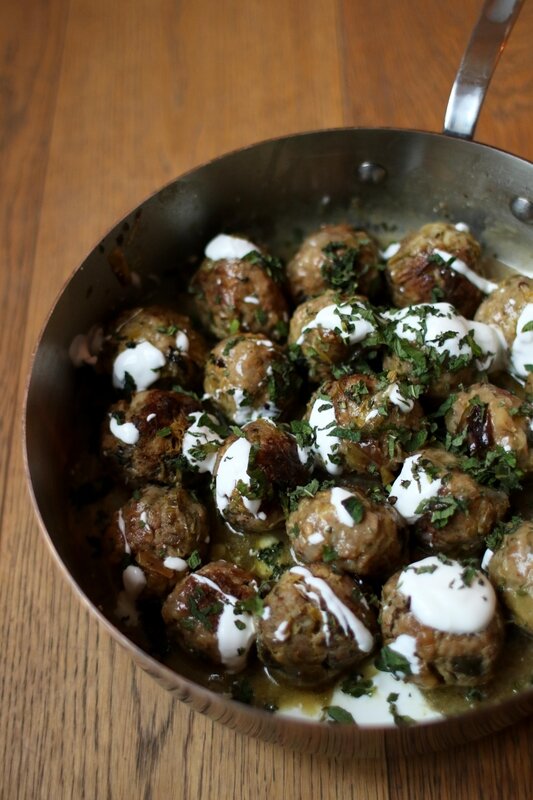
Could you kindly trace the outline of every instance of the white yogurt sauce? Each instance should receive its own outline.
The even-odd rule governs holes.
[[[473,634],[484,630],[492,620],[496,607],[496,596],[490,581],[479,571],[469,585],[462,579],[466,567],[455,561],[445,563],[435,556],[430,556],[410,565],[402,571],[397,586],[399,592],[410,599],[410,611],[421,624],[445,632],[455,634]]]
[[[122,572],[122,579],[124,590],[119,593],[115,613],[117,617],[124,621],[127,626],[134,626],[138,625],[138,614],[136,608],[136,601],[146,585],[146,578],[141,568],[134,565],[130,565]]]
[[[224,234],[219,234],[210,241],[206,246],[204,252],[206,257],[215,261],[223,259],[240,259],[252,252],[258,251],[257,246],[246,240],[241,238]]]
[[[118,527],[122,537],[124,545],[124,551],[127,555],[131,553],[131,549],[126,536],[125,521],[124,521],[122,509],[119,509],[117,516],[117,521]]]
[[[315,531],[317,532],[314,532],[307,538],[307,542],[312,545],[315,545],[320,544],[324,541],[324,537],[322,533],[318,531]]]
[[[466,320],[469,329],[472,333],[475,341],[483,352],[483,357],[476,359],[476,368],[481,371],[491,372],[503,369],[507,363],[507,344],[503,332],[499,326],[479,322]]]
[[[240,480],[246,485],[250,486],[250,477],[247,471],[252,444],[243,437],[238,437],[227,449],[219,464],[215,479],[215,497],[218,510],[223,515],[229,504],[230,499]],[[262,499],[250,499],[241,494],[243,505],[255,518],[265,518],[259,511]]]
[[[125,372],[129,374],[135,383],[136,391],[142,391],[146,389],[159,378],[159,370],[165,365],[166,361],[164,354],[149,342],[143,341],[131,348],[127,348],[118,355],[113,364],[113,387],[122,389],[125,385]]]
[[[420,453],[406,458],[400,473],[392,485],[389,496],[389,500],[395,509],[407,523],[412,524],[421,517],[423,513],[417,513],[417,509],[423,501],[427,501],[436,496],[442,486],[441,478],[432,478],[419,464],[421,457]]]
[[[457,231],[469,233],[470,229],[469,225],[463,222],[459,222],[454,225]]]
[[[394,242],[389,244],[385,250],[380,252],[381,257],[385,260],[391,259],[400,250],[401,246],[401,242]]]
[[[494,555],[494,551],[487,547],[483,556],[481,563],[481,569],[487,571],[491,560]]]
[[[371,322],[362,315],[360,310],[365,310],[365,306],[359,303],[350,304],[344,303],[340,304],[331,304],[321,309],[313,319],[303,329],[296,343],[300,345],[304,342],[306,333],[314,329],[319,328],[325,331],[336,333],[343,342],[351,345],[361,342],[369,335],[375,332],[376,328]]]
[[[337,517],[340,523],[349,527],[353,527],[355,523],[353,518],[344,506],[343,501],[351,497],[357,497],[354,494],[341,487],[335,487],[330,489],[330,501],[334,508]],[[308,541],[312,543],[309,538]]]
[[[182,446],[182,453],[193,468],[197,469],[199,473],[212,472],[214,467],[217,455],[217,450],[207,449],[203,458],[198,458],[196,453],[190,452],[197,448],[214,443],[221,445],[223,441],[222,437],[214,430],[206,424],[199,425],[199,419],[207,417],[212,422],[214,426],[219,427],[219,422],[215,417],[205,412],[198,411],[190,414],[193,420],[184,434]]]
[[[109,422],[109,427],[111,434],[126,444],[130,445],[134,445],[138,442],[140,434],[138,429],[132,422],[118,423],[116,419],[113,415],[110,415]]]
[[[465,262],[448,252],[438,248],[434,248],[433,252],[442,258],[446,265],[456,272],[462,274],[471,283],[486,294],[490,294],[498,288],[498,284],[491,281],[485,278],[469,268]]]
[[[233,419],[237,425],[242,426],[248,422],[260,419],[276,419],[280,414],[280,410],[274,403],[270,401],[259,407],[254,407],[249,404],[249,399],[242,389],[236,388],[232,394],[235,404],[235,410],[233,413]],[[220,394],[218,390],[216,394]]]
[[[440,354],[445,354],[451,357],[467,356],[474,360],[472,348],[466,337],[471,334],[483,353],[481,357],[476,359],[477,369],[490,370],[501,369],[506,362],[506,345],[503,333],[498,326],[468,320],[458,314],[450,303],[442,303],[413,305],[404,309],[387,311],[382,314],[383,318],[396,323],[395,332],[398,337],[411,342],[417,342],[422,334],[423,346],[434,350]]]
[[[402,395],[398,384],[394,382],[385,390],[385,394],[390,400],[390,402],[398,407],[402,413],[409,413],[414,408],[414,400],[411,398],[406,398]]]
[[[372,680],[373,690],[371,695],[364,694],[357,698],[349,696],[341,690],[342,680],[336,685],[329,701],[331,705],[338,706],[351,713],[357,725],[372,726],[392,726],[396,724],[389,699],[390,695],[398,695],[394,703],[397,714],[407,716],[416,721],[427,721],[439,719],[444,715],[431,708],[422,691],[413,684],[408,684],[397,678],[392,673],[377,671],[374,665],[370,664],[361,670],[363,677]]]
[[[243,298],[243,302],[245,302],[251,304],[258,305],[259,303],[259,298],[253,295],[249,295]]]
[[[156,418],[156,414],[155,413],[151,413],[146,417],[146,421],[149,422],[153,419]]]
[[[389,649],[401,655],[407,660],[412,674],[416,675],[420,673],[420,659],[416,654],[416,638],[407,634],[402,634],[388,644]]]
[[[368,629],[340,599],[331,588],[325,580],[314,576],[307,568],[297,566],[290,569],[290,573],[301,576],[304,582],[313,592],[307,592],[307,596],[314,601],[317,596],[320,610],[326,613],[325,629],[326,639],[329,639],[329,624],[327,620],[327,614],[334,616],[346,636],[353,636],[361,652],[370,652],[374,644],[374,638]]]
[[[179,557],[168,556],[164,559],[163,564],[165,567],[174,571],[181,572],[187,570],[188,566],[187,561]]]
[[[176,335],[176,348],[181,352],[186,354],[189,350],[189,339],[187,335],[184,331],[178,331]]]
[[[512,344],[510,361],[511,363],[511,371],[514,376],[523,381],[527,378],[530,373],[526,368],[526,365],[533,365],[533,330],[523,332],[523,328],[529,323],[533,322],[533,303],[528,303],[522,311],[518,319],[516,329],[516,337]]]
[[[207,585],[219,595],[223,604],[223,608],[220,614],[217,629],[217,640],[221,660],[230,672],[238,671],[244,667],[248,653],[255,639],[256,633],[255,621],[252,615],[247,613],[234,613],[238,599],[232,595],[226,593],[212,580],[196,572],[192,577],[196,582]],[[239,622],[239,627],[234,623]]]
[[[290,636],[289,627],[289,621],[282,621],[275,631],[273,635],[273,639],[277,641],[283,642],[287,640]]]
[[[342,473],[342,467],[334,463],[331,459],[339,449],[340,439],[336,436],[331,434],[331,429],[337,426],[334,407],[331,400],[318,398],[314,403],[309,418],[309,424],[313,428],[315,440],[312,449],[315,455],[329,473],[333,475],[338,475]]]

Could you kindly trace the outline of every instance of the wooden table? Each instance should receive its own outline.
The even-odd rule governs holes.
[[[66,277],[112,224],[159,186],[189,168],[223,152],[270,136],[323,127],[387,125],[439,130],[453,76],[478,11],[478,0],[444,3],[439,0],[174,0],[5,0],[0,11],[0,226],[2,335],[0,476],[2,511],[0,550],[1,640],[0,653],[1,798],[218,798],[354,798],[427,800],[431,798],[526,798],[531,775],[529,738],[533,728],[527,721],[482,742],[446,753],[392,761],[343,762],[296,754],[241,737],[182,706],[138,669],[78,603],[56,569],[37,528],[25,483],[22,457],[20,411],[31,350],[47,312]],[[497,72],[478,128],[479,139],[533,159],[533,138],[531,134],[533,3],[525,6]]]

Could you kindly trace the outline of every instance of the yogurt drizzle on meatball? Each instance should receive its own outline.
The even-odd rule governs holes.
[[[512,345],[510,361],[511,363],[511,372],[519,381],[524,381],[530,373],[533,362],[533,303],[528,303],[522,311],[517,322],[516,329],[516,337]]]
[[[312,329],[320,328],[326,331],[333,331],[347,344],[355,344],[361,342],[368,336],[376,331],[376,326],[368,319],[369,313],[368,309],[361,303],[343,303],[328,305],[320,310],[312,321],[304,327],[296,343],[301,345],[305,338],[305,334]]]
[[[248,473],[248,467],[252,445],[246,438],[239,437],[230,446],[220,461],[215,480],[215,490],[216,504],[219,511],[223,516],[233,493],[240,483],[250,486],[251,479]],[[256,518],[265,519],[267,515],[259,511],[262,499],[251,499],[242,494],[242,501],[246,509]]]
[[[213,472],[219,446],[224,442],[219,432],[220,425],[217,419],[212,415],[201,411],[190,414],[192,422],[185,433],[182,446],[182,453],[192,467],[200,473]]]
[[[240,671],[245,665],[248,653],[255,639],[256,634],[255,621],[251,614],[238,612],[236,606],[239,601],[234,595],[224,593],[220,587],[210,579],[205,576],[195,573],[192,577],[194,581],[208,586],[221,596],[223,605],[219,618],[216,632],[221,661],[231,672]]]
[[[484,630],[493,618],[496,608],[496,596],[492,585],[482,573],[476,571],[469,581],[466,576],[465,567],[458,562],[449,560],[443,561],[434,555],[412,564],[403,570],[398,581],[398,590],[405,596],[410,597],[410,610],[420,623],[438,630],[456,634],[473,634]]]
[[[370,653],[374,645],[374,638],[368,629],[338,597],[326,581],[313,575],[310,571],[303,567],[298,566],[291,568],[290,572],[302,577],[305,587],[297,584],[298,590],[307,598],[317,605],[321,610],[324,622],[324,634],[328,645],[330,637],[328,614],[332,615],[337,621],[345,635],[352,635],[361,651],[365,653]]]
[[[424,512],[421,507],[424,502],[436,497],[442,486],[441,479],[429,473],[420,462],[422,455],[418,454],[407,457],[400,473],[392,485],[389,496],[389,500],[400,515],[410,524],[415,522],[422,517]]]
[[[210,241],[206,246],[204,252],[205,256],[213,261],[225,259],[241,259],[250,253],[258,250],[259,248],[250,242],[242,238],[223,234],[219,234]]]
[[[118,355],[113,364],[113,384],[115,388],[125,389],[126,381],[126,375],[129,375],[134,382],[137,391],[142,391],[158,380],[160,369],[165,366],[166,360],[162,352],[149,342],[143,341],[133,347],[125,349]]]

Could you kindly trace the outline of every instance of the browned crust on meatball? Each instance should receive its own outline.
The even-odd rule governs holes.
[[[436,469],[436,476],[442,480],[442,486],[426,512],[414,524],[412,530],[417,541],[423,550],[430,553],[441,553],[453,558],[467,558],[479,556],[483,550],[485,537],[489,534],[497,522],[502,520],[509,508],[509,499],[505,493],[481,485],[473,478],[460,470],[460,460],[450,453],[434,448],[428,448],[420,451],[422,460],[429,461]],[[447,507],[450,502],[455,509],[442,527],[436,520],[432,521],[434,512],[443,507]]]
[[[305,238],[299,249],[287,266],[287,278],[291,295],[296,303],[300,303],[308,298],[316,296],[333,286],[328,276],[332,258],[323,248],[337,244],[341,245],[339,255],[349,248],[356,251],[355,259],[354,282],[349,286],[335,288],[352,292],[356,289],[365,295],[373,296],[380,287],[379,251],[376,243],[366,231],[358,230],[346,224],[335,225],[325,225]]]
[[[191,280],[190,289],[194,296],[198,315],[205,328],[218,338],[230,336],[237,321],[240,330],[244,332],[262,333],[277,341],[284,339],[287,331],[289,318],[288,305],[281,286],[257,263],[241,259],[223,259],[215,261],[205,259]],[[246,301],[247,296],[257,298],[258,303]]]
[[[248,572],[224,560],[220,560],[206,565],[195,573],[188,576],[178,583],[163,605],[162,614],[169,637],[174,640],[185,650],[200,657],[209,659],[213,664],[222,665],[217,636],[217,629],[221,611],[219,605],[222,601],[223,594],[230,595],[240,600],[245,600],[254,596],[257,588],[253,576]],[[220,591],[196,580],[195,575],[199,575],[209,579],[219,587]]]
[[[332,368],[344,362],[352,354],[357,352],[362,347],[358,345],[350,346],[336,332],[317,327],[304,332],[302,342],[298,346],[307,367],[309,380],[315,384],[333,378]],[[288,345],[296,345],[304,329],[309,323],[313,321],[320,310],[330,305],[343,302],[352,303],[368,303],[367,298],[362,295],[354,295],[342,299],[335,291],[329,291],[308,300],[297,307],[291,319],[289,331]]]
[[[335,409],[335,415],[338,427],[355,432],[360,441],[352,441],[347,438],[340,439],[339,447],[337,451],[344,469],[366,475],[368,470],[378,468],[386,482],[392,478],[391,470],[405,459],[405,449],[398,436],[398,430],[407,434],[421,430],[424,424],[424,415],[421,405],[415,400],[411,411],[404,413],[385,396],[387,385],[382,388],[378,380],[372,376],[357,373],[337,380],[324,383],[312,397],[308,405],[305,418],[309,419],[315,400],[324,395],[329,397]],[[380,409],[386,409],[385,413],[380,413]]]
[[[452,304],[466,317],[471,318],[479,305],[483,297],[482,292],[464,276],[444,264],[436,263],[430,259],[436,247],[465,262],[470,269],[476,269],[481,252],[480,244],[467,232],[459,231],[452,225],[440,222],[425,225],[402,240],[400,249],[388,262],[386,272],[394,304],[399,307],[434,302],[438,292],[438,299]]]
[[[195,550],[201,556],[205,553],[209,535],[209,523],[206,509],[191,492],[180,486],[169,488],[150,484],[137,493],[115,514],[106,534],[112,548],[109,560],[117,562],[124,557],[126,541],[136,561],[145,573],[147,584],[143,594],[165,597],[184,574],[164,566],[164,560],[169,556],[187,560]]]
[[[516,336],[516,328],[519,317],[526,305],[533,302],[533,278],[516,274],[508,277],[499,284],[498,288],[483,300],[475,314],[475,320],[500,327],[509,346],[511,346]]]
[[[299,385],[293,368],[284,350],[261,334],[250,333],[227,337],[217,344],[210,353],[206,366],[204,388],[214,404],[231,420],[238,421],[241,414],[263,413],[274,418],[281,416],[294,403]],[[240,391],[244,396],[240,404],[235,398],[240,396]]]
[[[529,420],[519,412],[523,402],[510,392],[491,384],[477,383],[458,393],[452,407],[445,417],[446,429],[452,434],[465,434],[469,453],[475,456],[482,456],[495,447],[499,446],[511,451],[516,455],[518,466],[527,471],[533,469],[533,456],[528,445],[528,434]]]
[[[284,525],[284,513],[281,500],[288,490],[309,481],[309,471],[300,461],[296,441],[292,435],[280,429],[273,423],[261,419],[247,424],[242,432],[246,439],[254,446],[252,471],[257,471],[257,483],[261,498],[260,512],[264,517],[254,516],[246,507],[239,491],[235,487],[223,516],[230,526],[242,532],[255,533],[267,532]],[[232,433],[226,440],[218,452],[213,474],[215,483],[222,459],[230,447],[239,438]]]
[[[114,359],[132,343],[137,344],[143,341],[147,341],[159,350],[165,357],[166,363],[158,372],[158,380],[153,384],[159,388],[169,388],[173,384],[178,384],[187,389],[199,389],[202,384],[204,367],[208,352],[208,346],[204,338],[194,327],[189,317],[170,309],[155,305],[146,307],[138,307],[124,311],[109,326],[99,364],[106,372],[112,373]],[[176,347],[176,335],[179,331],[184,332],[188,340],[188,347],[186,353]]]
[[[264,600],[264,612],[258,623],[258,652],[260,659],[280,677],[292,684],[302,686],[321,686],[331,681],[343,671],[353,666],[370,654],[361,651],[353,635],[345,633],[334,616],[328,612],[324,604],[320,607],[302,593],[302,577],[290,571],[285,573]],[[354,581],[346,575],[337,574],[324,564],[310,564],[306,568],[312,575],[325,581],[340,600],[362,623],[372,635],[376,636],[377,628],[375,618]],[[327,614],[329,641],[325,631],[324,614]],[[284,634],[280,636],[280,625],[287,623]]]
[[[500,610],[498,606],[491,621],[483,631],[473,634],[453,634],[424,625],[418,621],[410,609],[410,598],[399,591],[397,585],[401,573],[397,573],[389,579],[383,588],[382,595],[381,630],[384,644],[389,644],[403,634],[416,638],[416,654],[420,660],[420,673],[407,676],[407,680],[425,688],[432,688],[444,685],[475,686],[484,684],[492,678],[505,636],[505,624]]]
[[[292,540],[292,546],[297,559],[306,563],[324,562],[325,557],[338,569],[364,577],[378,578],[388,576],[404,562],[406,553],[406,531],[398,515],[391,506],[372,502],[358,489],[347,487],[363,507],[363,515],[361,521],[350,526],[341,522],[331,501],[331,489],[322,490],[313,497],[302,499],[295,510],[287,518],[287,531]],[[318,535],[322,536],[322,541],[310,540]]]
[[[201,409],[200,402],[192,397],[179,392],[172,392],[154,389],[138,393],[132,396],[131,401],[123,399],[112,405],[103,426],[101,444],[102,454],[125,483],[134,486],[149,482],[171,485],[180,480],[181,474],[174,460],[181,455],[183,437],[189,425],[188,418],[191,413]],[[114,414],[119,414],[124,422],[132,422],[140,433],[138,441],[135,445],[126,444],[112,434],[109,428],[109,419]]]
[[[519,525],[515,531],[504,536],[501,545],[491,558],[488,568],[488,574],[504,604],[511,613],[513,621],[521,628],[533,636],[533,522],[527,521]]]

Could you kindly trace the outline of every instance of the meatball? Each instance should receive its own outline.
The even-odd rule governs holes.
[[[234,248],[206,248],[206,254],[211,253],[202,263],[191,280],[190,289],[194,296],[197,313],[205,328],[218,338],[224,338],[238,331],[264,334],[277,341],[283,340],[287,335],[289,315],[287,301],[280,284],[281,265],[278,260],[263,253],[249,243],[250,250],[240,257],[234,255]]]
[[[482,291],[463,274],[465,270],[476,270],[481,252],[480,245],[469,232],[457,229],[452,225],[440,222],[425,224],[420,230],[404,238],[399,249],[387,263],[386,273],[394,304],[400,307],[443,300],[453,304],[465,317],[472,317],[483,298]]]
[[[284,525],[284,517],[281,500],[289,489],[308,482],[309,472],[300,459],[300,451],[293,435],[282,430],[269,420],[262,419],[246,424],[240,436],[230,435],[218,454],[214,472],[214,488],[217,509],[231,528],[244,532],[262,533]]]
[[[488,575],[495,586],[504,604],[510,611],[514,622],[533,636],[533,521],[522,521],[518,519],[508,523],[498,546],[490,541],[494,537],[489,537],[489,541],[496,550],[490,558],[488,566]]]
[[[477,383],[458,393],[445,419],[447,429],[454,437],[458,435],[464,436],[469,455],[484,457],[486,453],[499,447],[508,452],[515,454],[518,468],[528,471],[533,470],[533,453],[528,446],[529,418],[521,413],[523,404],[520,399],[506,390],[492,385]]]
[[[304,497],[287,519],[287,531],[292,540],[292,546],[297,559],[306,563],[325,561],[344,571],[371,578],[387,577],[401,565],[406,547],[405,529],[399,515],[387,503],[377,503],[367,498],[361,490],[336,486],[318,492],[314,497]]]
[[[481,485],[460,469],[461,464],[459,459],[446,451],[434,449],[427,449],[407,458],[390,491],[389,499],[397,511],[413,528],[413,533],[422,548],[455,557],[473,557],[481,554],[485,539],[496,523],[503,518],[509,507],[509,500],[504,493]]]
[[[343,292],[351,292],[358,291],[365,295],[375,296],[381,285],[379,262],[379,251],[377,245],[367,232],[356,230],[345,223],[335,225],[326,225],[306,238],[293,258],[287,266],[287,277],[291,294],[296,303],[300,303],[308,298],[316,296],[330,288]]]
[[[440,399],[446,398],[451,392],[462,384],[472,383],[481,371],[491,372],[500,368],[505,356],[505,346],[500,333],[491,326],[470,321],[458,314],[453,306],[448,303],[435,303],[418,305],[403,309],[385,312],[382,316],[385,323],[384,335],[390,351],[383,361],[384,369],[424,386],[428,396]]]
[[[475,320],[489,324],[499,326],[510,348],[516,337],[518,320],[527,305],[533,303],[533,278],[518,274],[514,274],[503,280],[493,292],[483,300],[475,314]]]
[[[222,340],[212,351],[207,361],[204,386],[205,391],[215,405],[230,419],[240,425],[252,420],[263,417],[277,419],[293,403],[299,387],[297,378],[291,363],[283,350],[261,334],[243,334]]]
[[[443,685],[476,686],[487,682],[492,676],[504,641],[504,624],[493,587],[483,573],[471,567],[465,567],[456,561],[431,556],[408,566],[389,579],[383,588],[382,596],[381,629],[385,647],[377,663],[425,689]]]
[[[337,380],[324,383],[312,397],[308,405],[305,417],[314,435],[313,452],[318,464],[332,475],[338,475],[349,470],[363,474],[381,472],[386,481],[392,478],[391,469],[403,460],[406,450],[415,449],[425,438],[423,411],[417,400],[413,399],[410,389],[395,382],[389,383],[387,377],[381,379],[361,374],[354,374]]]
[[[245,667],[248,654],[255,640],[255,620],[248,608],[253,608],[253,602],[257,594],[257,586],[251,574],[228,562],[220,560],[208,564],[185,578],[178,584],[163,604],[162,615],[170,638],[176,640],[183,649],[202,658],[207,658],[211,663],[225,667],[230,672],[238,672]]]
[[[342,672],[358,663],[374,650],[377,628],[374,615],[357,585],[349,576],[336,573],[325,564],[312,564],[307,567],[295,566],[285,573],[264,600],[264,611],[258,622],[257,639],[258,653],[261,660],[289,683],[301,686],[318,686],[328,683]]]
[[[311,299],[298,306],[291,320],[288,341],[290,345],[297,346],[306,364],[310,381],[319,383],[332,377],[334,368],[365,349],[375,346],[379,340],[377,333],[377,323],[374,313],[362,296],[354,296],[342,301],[335,292],[329,291],[319,296]]]
[[[113,385],[118,389],[145,390],[155,383],[161,388],[178,384],[187,389],[198,389],[202,385],[204,365],[208,354],[208,347],[202,335],[194,329],[189,318],[172,310],[156,306],[144,307],[124,311],[109,327],[99,364],[113,376]]]
[[[167,487],[148,485],[134,495],[115,515],[107,534],[113,545],[112,560],[122,559],[124,555],[131,554],[144,573],[146,580],[145,594],[166,597],[183,573],[188,570],[187,560],[196,550],[199,555],[204,554],[209,537],[209,526],[206,509],[190,492],[181,487]]]
[[[102,431],[101,446],[102,453],[123,481],[133,486],[148,482],[172,485],[180,479],[179,461],[181,456],[184,434],[189,424],[189,414],[200,409],[200,403],[192,397],[182,393],[154,389],[134,394],[130,401],[123,399],[112,405]]]

